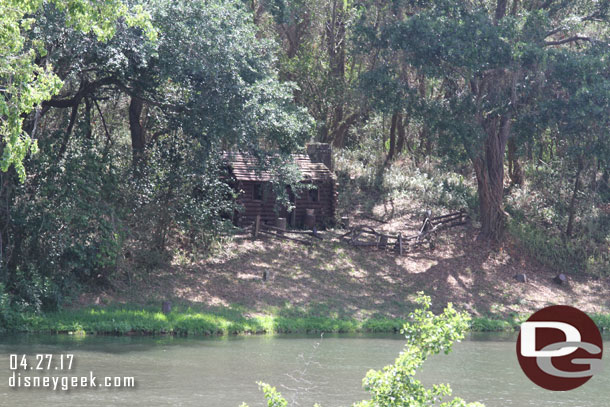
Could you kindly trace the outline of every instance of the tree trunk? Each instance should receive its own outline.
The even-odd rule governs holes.
[[[397,123],[399,115],[396,111],[392,116],[391,122],[390,133],[390,140],[389,150],[385,162],[386,160],[386,165],[392,160],[395,154],[396,142],[396,135]]]
[[[343,121],[334,132],[335,135],[332,141],[333,147],[341,148],[344,146],[346,137],[349,130],[352,125],[359,119],[360,115],[358,112],[356,112],[347,117]]]
[[[506,215],[503,209],[503,186],[504,170],[503,163],[506,146],[510,132],[511,113],[507,113],[501,117],[491,120],[486,129],[488,135],[484,144],[484,153],[478,155],[473,161],[478,187],[480,216],[482,225],[478,239],[486,239],[494,241],[500,241],[505,229]]]
[[[85,112],[84,119],[85,131],[85,135],[87,139],[92,140],[93,138],[92,128],[91,117],[91,103],[89,99],[90,98],[85,98]]]
[[[405,120],[403,120],[403,116],[404,115],[400,114],[398,115],[397,126],[398,136],[396,148],[396,154],[401,154],[404,149],[405,143]]]
[[[494,20],[496,23],[506,15],[507,6],[508,0],[497,0],[495,13]]]
[[[424,158],[430,156],[432,151],[432,138],[427,125],[424,120],[419,134],[420,140],[420,152],[424,152]],[[427,91],[426,92],[427,84],[425,75],[420,73],[418,76],[418,91],[419,95],[422,99],[426,99]]]
[[[507,154],[509,175],[512,185],[522,185],[523,181],[523,171],[518,159],[517,152],[517,148],[514,139],[509,139],[507,146]]]
[[[67,148],[72,131],[74,126],[76,122],[78,111],[79,105],[75,104],[72,108],[69,123],[61,143],[58,155],[59,158],[63,158]]]
[[[568,238],[572,236],[573,232],[573,228],[577,197],[578,192],[580,188],[580,184],[581,182],[580,178],[583,168],[583,160],[581,156],[578,161],[577,173],[575,178],[573,191],[569,206],[568,213],[568,222],[566,230],[566,235]]]
[[[340,0],[333,1],[331,14],[326,26],[327,43],[330,69],[329,73],[331,77],[338,78],[343,78],[345,70],[345,35],[346,31],[345,26],[345,11],[343,6],[344,2]]]
[[[345,40],[346,34],[344,1],[334,0],[332,4],[332,10],[325,27],[329,68],[328,75],[332,86],[336,86],[344,81],[345,71]],[[342,147],[344,134],[341,133],[341,126],[345,114],[342,100],[335,100],[336,105],[331,108],[330,127],[330,136],[335,147]]]
[[[129,120],[131,137],[133,160],[133,165],[136,166],[140,164],[144,157],[144,153],[146,142],[145,135],[145,131],[141,123],[141,117],[143,106],[143,100],[132,96],[129,107]]]
[[[589,187],[593,192],[598,193],[599,190],[598,185],[597,175],[600,168],[597,158],[595,156],[591,157],[591,161],[590,168],[592,168],[591,175],[590,184],[589,182]]]
[[[513,2],[511,10],[511,15],[516,15],[519,8],[519,6],[520,0],[513,0]]]
[[[605,193],[606,193],[610,192],[610,170],[609,168],[605,168],[603,172],[601,177],[599,191]]]

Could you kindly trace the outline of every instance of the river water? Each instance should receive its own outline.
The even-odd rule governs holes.
[[[404,339],[399,335],[267,336],[211,338],[72,336],[49,336],[30,335],[0,337],[0,406],[182,406],[237,407],[243,401],[252,407],[265,405],[256,383],[260,380],[274,385],[288,400],[290,406],[312,406],[316,401],[324,407],[348,406],[367,397],[360,384],[367,370],[380,368],[393,362],[404,345]],[[452,354],[435,356],[428,361],[418,376],[425,385],[450,382],[455,395],[470,401],[481,401],[488,407],[562,406],[579,407],[610,407],[610,368],[598,374],[582,387],[569,392],[552,392],[541,389],[529,381],[521,371],[515,355],[515,336],[504,334],[474,334],[454,347]],[[9,388],[9,380],[15,371],[15,376],[55,376],[60,384],[63,376],[96,376],[98,387],[63,390],[25,388]],[[100,381],[114,376],[135,378],[135,388],[100,388]],[[26,370],[10,370],[10,354],[28,355],[29,364]],[[43,359],[42,373],[36,371],[36,354],[52,354],[50,370],[45,369],[48,359]],[[67,371],[68,355],[64,359],[64,370],[58,369],[61,355],[74,354],[72,369]],[[610,338],[606,338],[605,347],[610,350]]]

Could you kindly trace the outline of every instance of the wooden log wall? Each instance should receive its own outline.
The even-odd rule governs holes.
[[[316,202],[312,201],[309,196],[310,192],[309,190],[304,190],[295,197],[296,215],[297,225],[302,224],[306,213],[306,209],[315,209],[316,222],[319,224],[325,221],[325,219],[330,219],[334,217],[334,207],[333,203],[334,197],[334,190],[332,182],[327,182],[323,183],[315,183],[318,189],[318,201]]]
[[[316,223],[320,225],[334,220],[337,197],[337,192],[334,180],[316,182],[315,184],[318,189],[318,201],[313,201],[310,197],[310,191],[306,189],[295,196],[295,215],[296,225],[290,225],[294,227],[302,227],[305,216],[306,209],[315,209]],[[272,191],[268,190],[263,195],[263,200],[253,200],[253,194],[256,181],[241,181],[239,187],[244,192],[239,196],[238,201],[244,206],[244,210],[240,215],[242,222],[250,223],[255,219],[256,215],[260,215],[262,222],[274,224],[275,220],[279,217],[285,216],[290,219],[290,215],[282,212],[281,208],[276,208],[276,196]]]
[[[240,217],[247,222],[252,222],[258,214],[261,218],[261,222],[274,222],[278,215],[275,210],[275,196],[271,190],[263,194],[263,200],[254,200],[253,197],[254,187],[257,182],[247,181],[241,181],[239,188],[244,192],[238,197],[238,202],[244,206],[244,211],[240,213]]]

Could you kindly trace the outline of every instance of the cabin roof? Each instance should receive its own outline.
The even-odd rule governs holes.
[[[236,179],[242,181],[258,181],[260,182],[272,180],[272,174],[268,171],[259,169],[258,160],[254,157],[247,154],[230,152],[231,153],[224,153],[224,158],[226,159],[231,170]],[[329,180],[334,179],[333,174],[324,163],[316,163],[312,162],[309,156],[304,154],[292,154],[292,158],[297,165],[303,175],[305,181],[310,181]]]

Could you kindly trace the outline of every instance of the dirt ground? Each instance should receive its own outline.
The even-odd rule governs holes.
[[[276,307],[302,309],[314,314],[331,315],[340,317],[403,316],[413,308],[413,300],[418,290],[432,296],[434,310],[439,310],[451,301],[458,309],[470,311],[473,315],[502,317],[514,313],[524,313],[554,304],[572,305],[588,312],[610,312],[610,280],[585,277],[575,272],[568,275],[569,284],[560,286],[551,281],[557,272],[541,265],[526,255],[524,251],[509,241],[500,246],[490,247],[475,240],[477,230],[468,225],[440,232],[433,250],[426,247],[400,255],[371,248],[350,247],[339,238],[343,230],[321,232],[325,240],[310,239],[314,244],[308,247],[299,243],[269,238],[254,240],[247,236],[239,237],[225,244],[213,257],[195,262],[186,260],[178,253],[167,267],[150,272],[145,278],[118,286],[114,291],[81,297],[80,304],[121,301],[148,303],[169,299],[177,303],[206,307],[227,306],[241,306],[253,312],[264,312]],[[362,218],[357,224],[366,224],[388,231],[416,232],[421,221],[418,217],[406,215],[385,224]],[[517,282],[513,277],[518,273],[526,273],[527,283]]]

